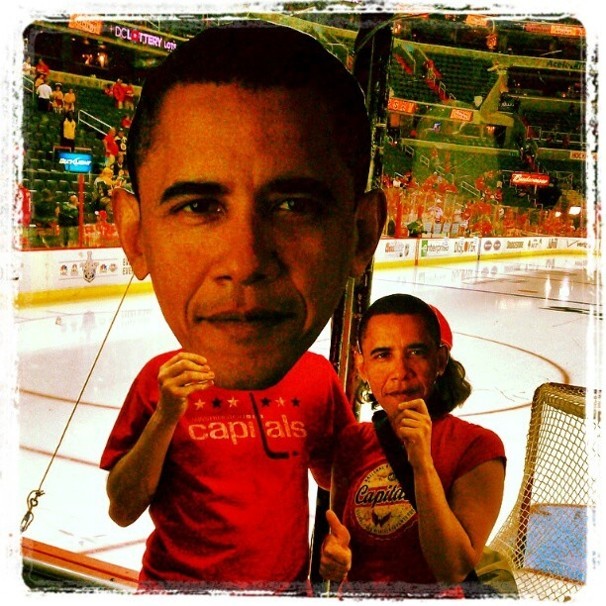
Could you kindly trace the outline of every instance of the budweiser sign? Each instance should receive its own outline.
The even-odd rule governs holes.
[[[528,185],[533,186],[544,187],[549,185],[550,179],[549,174],[520,172],[515,172],[511,174],[510,185],[520,186],[524,186]]]

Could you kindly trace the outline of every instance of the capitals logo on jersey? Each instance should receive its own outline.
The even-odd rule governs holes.
[[[368,533],[379,536],[385,536],[390,535],[404,526],[414,516],[415,511],[406,496],[391,467],[388,463],[384,463],[367,474],[360,483],[355,493],[353,506],[357,522]]]

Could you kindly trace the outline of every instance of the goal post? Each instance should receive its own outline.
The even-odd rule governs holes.
[[[567,600],[586,583],[588,562],[587,538],[596,503],[595,487],[590,470],[591,445],[588,438],[595,434],[599,421],[586,415],[586,400],[589,395],[585,388],[557,383],[545,383],[536,389],[533,398],[527,442],[523,477],[517,499],[509,515],[491,542],[490,547],[498,551],[508,559],[515,575],[521,597],[562,601]],[[592,392],[592,396],[599,398],[599,392]]]

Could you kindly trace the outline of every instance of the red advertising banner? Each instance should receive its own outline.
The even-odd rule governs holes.
[[[582,26],[558,24],[538,23],[526,23],[524,26],[525,31],[547,35],[569,37],[581,37],[585,36],[585,30]]]
[[[388,100],[388,110],[411,114],[414,114],[417,110],[417,103],[413,102],[394,97],[390,97]]]
[[[516,186],[528,186],[526,185],[541,187],[549,186],[550,178],[549,174],[537,173],[513,172],[510,180],[510,184]]]
[[[103,28],[103,22],[99,20],[92,20],[85,15],[71,14],[68,23],[68,28],[74,29],[95,35],[101,35]]]
[[[470,122],[473,118],[473,111],[469,110],[461,109],[453,109],[450,114],[450,118],[456,120]]]
[[[582,37],[585,36],[585,29],[580,26],[557,24],[553,24],[551,27],[551,33],[555,36]]]

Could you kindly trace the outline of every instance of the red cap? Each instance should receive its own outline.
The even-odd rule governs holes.
[[[441,344],[445,345],[450,351],[453,346],[453,335],[452,331],[448,322],[441,312],[437,308],[432,305],[429,305],[433,311],[437,318],[439,323],[440,328],[440,332]]]

